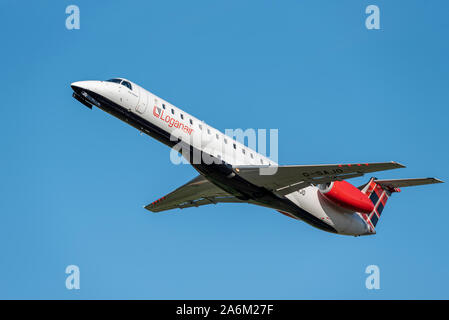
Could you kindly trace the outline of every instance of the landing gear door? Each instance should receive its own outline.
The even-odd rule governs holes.
[[[148,94],[141,88],[139,88],[139,101],[136,107],[136,111],[141,114],[144,114],[147,108],[148,104]]]

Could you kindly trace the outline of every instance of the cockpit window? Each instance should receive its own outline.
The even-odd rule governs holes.
[[[121,84],[127,87],[131,90],[132,90],[132,88],[131,84],[127,81],[122,81],[122,83]]]
[[[132,86],[128,81],[120,79],[114,78],[113,79],[107,80],[105,81],[110,82],[117,83],[122,85],[130,89],[131,90],[132,90]]]
[[[120,84],[122,80],[120,79],[114,79],[116,78],[108,80],[107,81],[107,82],[111,82],[118,83]]]

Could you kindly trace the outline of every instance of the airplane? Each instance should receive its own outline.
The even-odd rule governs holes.
[[[177,208],[181,209],[219,203],[248,203],[273,209],[291,218],[303,221],[321,230],[337,234],[353,236],[372,235],[376,234],[376,226],[388,199],[394,193],[401,192],[399,188],[444,182],[435,178],[396,179],[379,179],[372,177],[364,184],[357,187],[345,181],[369,173],[405,167],[402,164],[395,162],[306,165],[281,165],[210,126],[138,85],[124,78],[114,78],[106,81],[79,81],[71,84],[74,98],[90,109],[95,106],[172,148],[178,147],[180,152],[199,173],[195,178],[145,207],[149,211],[160,212]]]

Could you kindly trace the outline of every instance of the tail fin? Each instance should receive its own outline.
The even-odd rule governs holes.
[[[362,214],[363,217],[368,224],[374,229],[380,217],[388,199],[392,192],[399,192],[400,190],[396,188],[392,189],[387,189],[382,186],[376,182],[376,178],[371,178],[369,182],[366,184],[362,190],[362,192],[366,194],[374,204],[374,208],[372,212],[368,214]]]
[[[371,213],[367,214],[362,214],[363,217],[373,230],[375,228],[378,221],[379,220],[388,199],[392,193],[401,191],[398,187],[405,187],[429,184],[437,183],[441,183],[444,181],[434,178],[400,179],[388,180],[378,180],[375,178],[371,178],[369,182],[365,185],[360,187],[362,190],[362,192],[366,194],[374,204],[374,209]]]

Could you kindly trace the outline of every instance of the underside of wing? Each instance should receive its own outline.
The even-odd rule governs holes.
[[[243,178],[252,183],[272,191],[280,195],[285,195],[311,185],[320,184],[362,176],[366,173],[381,171],[400,168],[404,168],[404,166],[396,162],[385,162],[381,163],[347,164],[315,165],[296,165],[288,166],[266,167],[243,166],[235,169]]]
[[[214,204],[222,202],[243,202],[216,186],[204,177],[200,175],[189,182],[163,197],[145,206],[145,209],[154,212],[159,212],[177,208],[181,209],[191,207],[196,207],[209,204]]]

